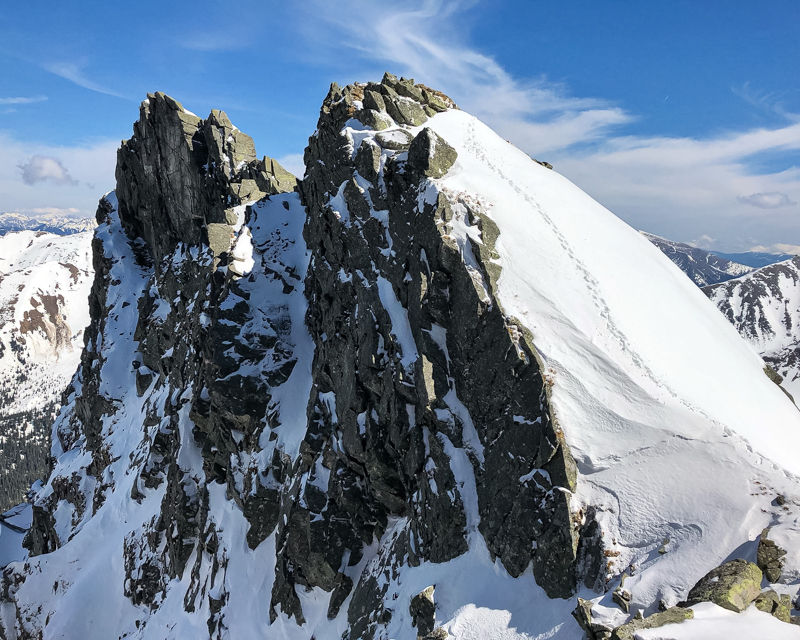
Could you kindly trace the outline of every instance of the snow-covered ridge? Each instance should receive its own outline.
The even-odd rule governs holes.
[[[91,231],[62,236],[39,231],[21,231],[0,236],[0,380],[12,398],[3,403],[0,415],[27,410],[58,399],[74,373],[83,347],[83,332],[89,322],[88,297],[93,275],[91,255]]]
[[[397,638],[581,638],[583,633],[571,615],[577,594],[592,600],[597,618],[616,626],[639,608],[649,613],[682,600],[697,579],[729,557],[751,556],[760,531],[771,524],[781,545],[797,547],[799,411],[763,373],[763,362],[703,295],[657,248],[561,176],[541,166],[435,91],[387,74],[382,82],[331,88],[306,154],[307,173],[298,192],[263,196],[276,178],[220,111],[203,121],[163,94],[151,94],[121,159],[119,199],[102,202],[95,257],[98,268],[85,356],[53,431],[56,470],[35,498],[29,560],[4,570],[0,620],[9,635],[102,638]],[[795,593],[800,561],[790,553],[779,589]],[[612,590],[624,587],[633,609],[627,615],[612,602]],[[156,182],[154,166],[182,179]],[[214,164],[222,150],[244,162]],[[239,196],[258,192],[258,204]]]
[[[660,249],[685,273],[700,287],[714,284],[735,278],[750,272],[753,268],[731,261],[690,245],[669,240],[645,232],[641,232],[644,236]]]
[[[32,216],[11,212],[0,212],[0,236],[14,232],[27,230],[34,231],[42,231],[59,235],[66,235],[91,231],[96,227],[96,221],[92,218],[79,218],[72,216],[65,216],[61,214],[40,214]]]
[[[604,544],[610,553],[607,573],[610,586],[626,574],[625,588],[632,591],[634,606],[649,608],[661,601],[674,605],[698,578],[783,515],[772,503],[775,493],[753,495],[757,482],[800,498],[794,474],[800,474],[795,448],[800,444],[800,412],[764,374],[763,363],[692,282],[684,277],[655,246],[558,174],[538,166],[470,115],[450,111],[434,118],[431,126],[459,151],[459,165],[442,182],[452,189],[480,195],[489,205],[489,214],[500,230],[498,249],[503,270],[498,292],[505,312],[520,319],[533,334],[535,344],[553,378],[552,401],[580,470],[575,508],[594,511],[604,530]],[[657,553],[666,539],[670,540],[669,554]]]
[[[782,384],[796,399],[800,398],[800,290],[800,256],[790,260],[762,267],[743,277],[703,289],[711,300],[740,333],[784,379]]]

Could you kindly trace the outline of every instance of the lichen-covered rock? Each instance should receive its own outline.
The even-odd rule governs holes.
[[[787,594],[778,595],[774,590],[767,590],[759,595],[754,601],[755,606],[761,611],[768,613],[780,620],[784,622],[790,622],[792,606],[791,597]]]
[[[787,551],[777,546],[775,542],[769,539],[769,528],[762,530],[757,549],[757,558],[756,563],[763,572],[768,581],[772,583],[777,583],[780,579]]]
[[[694,612],[690,609],[674,607],[662,612],[656,613],[646,618],[641,618],[635,619],[615,629],[611,635],[612,640],[634,640],[636,631],[656,628],[671,624],[679,624],[694,617]]]
[[[761,592],[762,571],[754,564],[741,559],[734,559],[714,569],[704,576],[689,592],[686,603],[688,607],[701,602],[711,602],[731,611],[740,612],[747,608]]]

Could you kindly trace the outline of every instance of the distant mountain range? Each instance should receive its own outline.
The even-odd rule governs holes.
[[[659,248],[666,255],[700,287],[726,281],[743,275],[752,271],[752,267],[742,263],[713,254],[709,252],[687,244],[673,241],[645,232],[641,232],[644,236]]]
[[[96,223],[93,218],[82,218],[68,217],[58,214],[45,214],[34,216],[28,216],[23,214],[11,212],[1,212],[0,217],[0,237],[12,232],[29,230],[34,231],[43,231],[60,235],[66,235],[88,231],[95,229]]]
[[[792,396],[800,401],[800,335],[796,329],[800,324],[800,256],[751,252],[726,254],[717,252],[711,252],[642,232],[654,244],[697,284],[734,326],[781,378],[780,383]]]
[[[783,386],[800,402],[800,334],[797,329],[800,325],[800,256],[788,260],[763,267],[741,278],[704,288],[703,290],[741,334],[762,356],[783,379]]]
[[[714,251],[709,252],[714,255],[737,263],[755,268],[758,268],[792,259],[794,255],[785,253],[777,254],[759,252],[725,253]]]

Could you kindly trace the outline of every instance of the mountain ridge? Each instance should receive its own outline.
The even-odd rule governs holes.
[[[217,110],[203,121],[166,94],[148,94],[131,138],[118,151],[117,190],[99,203],[87,344],[53,430],[54,470],[34,498],[27,560],[7,565],[2,576],[3,628],[17,637],[242,638],[263,635],[291,638],[583,637],[584,630],[571,615],[577,593],[590,597],[588,618],[610,633],[636,611],[675,607],[698,579],[770,527],[793,549],[800,489],[795,478],[800,414],[762,371],[763,363],[697,288],[653,245],[557,173],[539,165],[441,94],[387,73],[381,82],[330,87],[306,151],[306,176],[298,183],[269,158],[258,160],[251,140]],[[780,579],[800,577],[800,562],[791,554]]]
[[[800,324],[800,257],[795,256],[791,259],[762,267],[740,278],[702,289],[737,330],[762,356],[782,378],[781,382],[793,397],[800,398],[800,338],[797,334],[797,328]]]
[[[750,272],[752,268],[709,252],[687,244],[673,241],[642,231],[643,235],[660,249],[688,276],[700,287],[714,284],[735,278]]]

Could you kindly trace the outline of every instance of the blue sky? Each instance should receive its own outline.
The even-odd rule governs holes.
[[[282,158],[290,169],[301,170],[301,155],[330,82],[377,80],[387,69],[439,88],[531,155],[546,160],[633,226],[674,239],[722,250],[791,250],[800,243],[800,4],[795,0],[757,3],[734,0],[652,2],[501,0],[320,1],[158,2],[117,3],[44,0],[36,3],[5,3],[0,14],[0,211],[65,211],[79,216],[93,212],[98,196],[113,187],[114,152],[121,139],[128,137],[146,91],[165,90],[201,117],[212,108],[223,108],[240,128],[254,137],[259,153]]]

